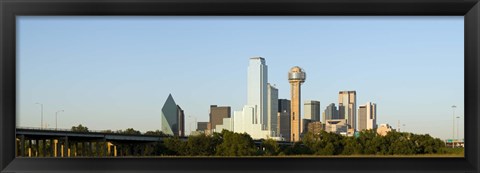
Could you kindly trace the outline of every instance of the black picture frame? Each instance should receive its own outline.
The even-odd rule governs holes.
[[[473,172],[479,172],[479,142],[480,137],[479,128],[479,70],[480,64],[478,60],[480,56],[480,6],[477,0],[0,0],[0,51],[1,55],[0,62],[0,168],[1,172],[159,172],[314,172]],[[83,15],[87,16],[104,15],[130,15],[134,16],[151,15],[246,15],[251,16],[278,15],[282,16],[293,15],[297,16],[312,15],[356,15],[373,16],[377,15],[414,16],[445,16],[449,15],[464,16],[465,28],[464,36],[465,40],[465,141],[465,158],[180,158],[47,158],[15,158],[16,72],[16,17],[20,15]]]

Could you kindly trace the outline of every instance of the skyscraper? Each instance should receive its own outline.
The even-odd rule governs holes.
[[[184,123],[185,117],[184,111],[178,104],[177,107],[177,117],[179,126],[177,127],[179,128],[178,131],[178,136],[185,136],[185,121]]]
[[[345,116],[345,105],[344,107],[342,103],[340,103],[338,107],[338,118],[336,119],[346,119]]]
[[[291,125],[291,111],[290,107],[291,105],[291,101],[287,99],[279,99],[278,102],[278,128],[279,136],[283,137],[286,141],[290,141]]]
[[[273,86],[269,83],[267,84],[268,86],[267,97],[268,97],[267,101],[268,113],[268,117],[267,130],[272,131],[272,135],[276,137],[279,132],[277,128],[278,118],[277,116],[278,112],[278,89]]]
[[[254,139],[265,139],[270,138],[275,140],[279,140],[279,138],[272,135],[272,131],[268,129],[269,120],[268,107],[268,98],[267,75],[267,67],[265,63],[265,59],[260,57],[253,57],[255,58],[250,58],[247,75],[247,105],[245,105],[241,111],[234,111],[232,118],[223,118],[223,125],[217,126],[216,128],[218,132],[224,129],[233,131],[237,133],[247,133]],[[272,89],[272,97],[279,97],[274,95],[275,89]]]
[[[208,129],[208,122],[197,122],[197,127],[196,131],[202,131],[203,132]]]
[[[299,141],[300,137],[301,129],[301,121],[302,123],[301,115],[301,111],[300,109],[301,103],[300,104],[301,99],[301,84],[305,82],[306,76],[305,72],[300,67],[296,66],[292,67],[288,74],[288,79],[291,86],[291,136],[290,134],[291,141]]]
[[[183,136],[185,135],[184,128],[184,112],[175,102],[170,93],[162,108],[161,117],[161,127],[162,131],[166,134],[177,136]]]
[[[326,119],[325,111],[323,111],[322,114],[322,121],[320,122],[324,122],[328,119]]]
[[[291,111],[290,107],[291,105],[291,101],[287,99],[278,99],[278,112],[284,112],[284,111],[289,113],[289,115]]]
[[[326,122],[326,120],[338,119],[342,119],[344,118],[340,118],[338,114],[339,114],[337,109],[334,103],[330,103],[332,104],[329,104],[326,108],[324,112],[323,121],[324,122]]]
[[[318,101],[312,100],[308,100],[304,102],[304,118],[302,119],[301,130],[302,128],[301,133],[302,133],[306,132],[308,128],[308,123],[313,122],[320,121],[320,102]]]
[[[376,104],[374,103],[368,102],[364,105],[360,105],[358,111],[359,120],[358,127],[359,125],[358,129],[359,131],[376,128]]]
[[[310,100],[309,100],[304,103],[305,114],[305,119],[309,119],[313,121],[320,121],[320,101]]]
[[[223,118],[230,118],[231,116],[231,108],[228,106],[223,106],[211,105],[210,108],[210,112],[209,116],[210,120],[210,129],[216,129],[217,124],[218,125],[222,125],[223,121]]]
[[[268,124],[267,96],[267,78],[268,80],[267,73],[267,66],[265,63],[265,59],[261,57],[254,57],[250,59],[248,68],[247,85],[247,105],[254,106],[254,118],[253,120],[255,124],[259,123],[260,124]],[[267,127],[262,125],[262,129],[266,131]]]
[[[347,121],[348,128],[351,129],[356,129],[356,91],[340,91],[339,94],[339,112],[340,117],[344,117]]]

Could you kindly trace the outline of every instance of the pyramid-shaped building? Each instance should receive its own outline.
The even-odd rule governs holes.
[[[176,104],[171,94],[170,93],[162,108],[161,116],[161,126],[162,132],[169,135],[178,136],[185,136],[184,121],[184,112],[180,107],[180,106]]]

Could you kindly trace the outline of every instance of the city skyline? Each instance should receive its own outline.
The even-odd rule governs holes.
[[[379,104],[377,124],[388,123],[396,129],[398,119],[407,131],[418,133],[427,133],[440,138],[451,138],[452,105],[456,105],[455,116],[463,116],[463,17],[423,17],[419,18],[398,17],[344,18],[298,17],[253,19],[249,18],[207,17],[127,18],[115,17],[86,18],[44,17],[19,17],[19,68],[17,121],[19,126],[39,127],[40,121],[40,108],[35,102],[44,103],[44,121],[53,127],[55,111],[66,110],[58,115],[58,128],[69,128],[80,123],[94,130],[135,128],[142,131],[159,129],[160,112],[165,98],[171,93],[185,112],[185,134],[189,133],[188,124],[194,121],[192,117],[196,117],[197,122],[207,121],[210,105],[231,106],[232,110],[240,110],[247,101],[246,82],[246,59],[256,56],[266,57],[269,70],[268,82],[277,87],[279,99],[289,99],[288,69],[297,65],[305,69],[310,77],[302,87],[302,118],[304,114],[303,102],[307,100],[319,100],[322,104],[320,110],[324,110],[331,102],[338,106],[338,91],[357,90],[357,105],[369,102]],[[399,50],[396,42],[385,43],[375,39],[386,37],[395,41],[403,41],[403,49]],[[365,37],[357,36],[366,33],[373,38],[365,39],[373,44],[359,45]],[[339,30],[340,34],[333,38],[323,34]],[[127,34],[141,30],[147,32],[136,36],[140,39]],[[431,33],[424,32],[432,26],[437,27],[439,31]],[[93,36],[99,37],[99,43],[87,43]],[[199,42],[213,36],[218,36],[201,46]],[[293,28],[307,33],[287,34]],[[202,91],[214,91],[219,92],[208,97]],[[311,38],[311,34],[317,34],[324,42]],[[276,32],[268,30],[279,26],[286,27]],[[179,32],[163,42],[161,38],[169,38],[166,34]],[[256,30],[247,29],[243,26],[257,25]],[[395,28],[399,26],[410,33],[406,34]],[[240,38],[247,35],[256,35],[254,39]],[[141,46],[127,44],[137,40]],[[196,27],[198,31],[187,30],[188,26]],[[342,44],[340,40],[348,38],[350,42]],[[245,32],[234,37],[231,32]],[[357,29],[349,32],[346,25]],[[434,119],[438,123],[424,125]],[[354,67],[359,69],[353,71],[343,70]],[[382,79],[372,79],[372,73]],[[194,51],[184,53],[181,48]],[[53,47],[66,48],[52,51]],[[433,51],[448,50],[440,54]],[[426,104],[420,100],[430,98]],[[415,41],[400,38],[407,36]],[[206,84],[206,78],[214,82]],[[186,45],[188,40],[195,43]],[[112,43],[110,47],[100,47]],[[208,36],[198,35],[206,32]],[[285,25],[290,22],[297,25]],[[337,29],[333,24],[341,25]],[[312,46],[314,42],[321,46]],[[377,25],[368,26],[369,22]],[[414,24],[408,27],[405,23]],[[462,130],[463,122],[459,122]],[[377,55],[377,51],[384,52]]]

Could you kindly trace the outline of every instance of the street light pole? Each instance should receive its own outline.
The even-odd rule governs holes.
[[[197,120],[195,116],[194,119],[195,120],[194,123],[194,127],[198,128],[197,125]],[[195,129],[195,131],[196,131],[196,130]]]
[[[459,140],[459,122],[460,116],[455,117],[457,118],[457,140]]]
[[[188,116],[190,120],[189,124],[189,128],[190,132],[189,135],[193,134],[192,133],[191,124],[192,123],[191,120],[191,116],[190,115]]]
[[[452,131],[452,137],[453,135],[452,140],[455,139],[455,110],[456,106],[454,105],[452,105],[453,115],[453,119],[452,126],[453,124]]]
[[[400,132],[400,120],[398,120],[397,125],[398,132]]]
[[[38,102],[35,104],[39,104],[41,107],[41,124],[40,129],[43,129],[43,104],[42,103],[38,103]]]
[[[55,125],[55,130],[57,130],[58,120],[58,112],[64,112],[64,110],[60,110],[55,113],[56,121],[56,125],[55,123],[56,127]]]

